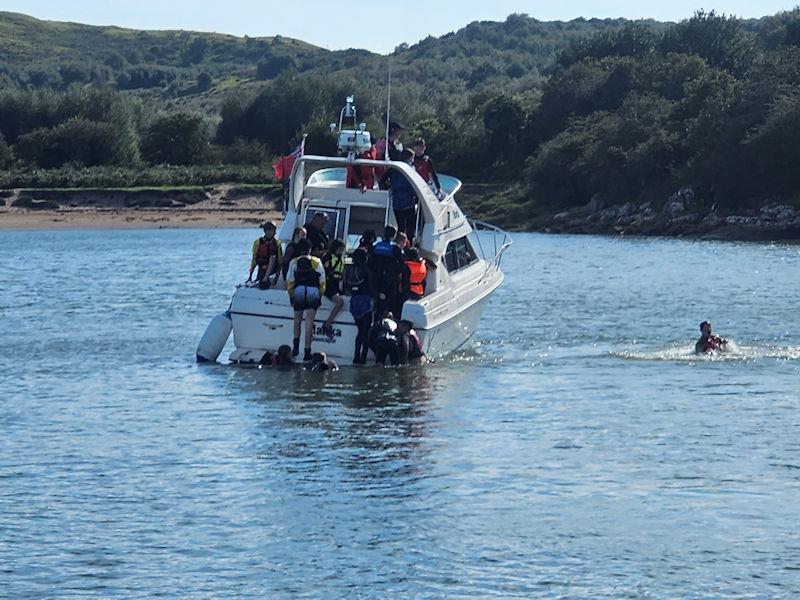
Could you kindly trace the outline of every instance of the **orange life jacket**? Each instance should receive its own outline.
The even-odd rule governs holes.
[[[409,287],[409,291],[413,294],[420,297],[424,296],[424,290],[423,283],[425,282],[427,274],[427,267],[424,260],[417,261],[405,261],[410,271]]]

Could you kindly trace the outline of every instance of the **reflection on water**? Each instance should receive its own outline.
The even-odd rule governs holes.
[[[439,597],[797,597],[800,548],[791,524],[800,521],[797,375],[800,356],[796,312],[800,251],[797,247],[519,235],[504,262],[508,279],[489,304],[473,347],[430,366],[404,368],[350,368],[327,374],[193,364],[193,350],[209,319],[225,307],[249,260],[252,231],[135,231],[131,232],[0,232],[0,597]],[[699,358],[691,352],[698,321],[708,318],[739,346],[734,354]]]

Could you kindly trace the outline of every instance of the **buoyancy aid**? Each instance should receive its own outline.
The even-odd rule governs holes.
[[[320,287],[320,274],[312,267],[311,259],[307,256],[302,256],[297,259],[294,276],[295,287],[305,286],[306,287]]]
[[[427,274],[427,266],[424,260],[419,260],[417,261],[411,260],[404,261],[408,267],[410,272],[409,285],[409,291],[417,296],[422,297],[424,294],[424,284]]]
[[[391,258],[395,255],[392,247],[393,243],[388,240],[383,240],[373,245],[373,256],[381,258]]]
[[[329,253],[326,253],[322,260],[325,270],[327,280],[339,282],[342,281],[344,274],[344,268],[345,264],[344,259],[340,256]]]
[[[271,257],[274,256],[279,260],[280,250],[280,246],[278,240],[274,239],[268,240],[262,237],[259,241],[258,247],[256,253],[256,264],[263,267],[268,266]]]
[[[345,283],[347,291],[352,296],[369,294],[368,283],[368,272],[366,266],[354,265],[347,270]]]

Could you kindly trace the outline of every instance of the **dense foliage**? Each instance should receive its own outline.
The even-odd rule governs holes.
[[[385,118],[385,79],[392,68],[392,117],[406,124],[405,139],[423,135],[439,168],[470,180],[517,183],[516,192],[482,209],[515,220],[535,210],[583,205],[596,193],[613,203],[663,199],[679,187],[692,186],[707,203],[732,207],[797,196],[800,186],[798,138],[800,131],[800,9],[750,22],[703,11],[676,25],[617,20],[544,23],[516,14],[501,23],[473,23],[456,33],[397,48],[388,58],[358,50],[331,52],[285,38],[253,39],[180,32],[145,32],[49,23],[0,12],[0,78],[8,89],[0,95],[0,185],[9,186],[42,179],[49,168],[64,185],[104,185],[117,174],[116,185],[172,182],[164,173],[182,173],[196,183],[210,181],[202,172],[242,182],[264,176],[271,157],[289,152],[303,133],[309,133],[307,148],[311,153],[331,153],[334,144],[327,125],[336,120],[345,95],[355,94],[361,120],[380,135]],[[63,51],[57,67],[49,58],[56,43]]]

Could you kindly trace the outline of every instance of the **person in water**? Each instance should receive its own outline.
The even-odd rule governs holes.
[[[283,254],[282,269],[282,273],[285,282],[290,262],[297,254],[296,246],[300,239],[306,238],[307,234],[304,227],[298,227],[294,229],[292,241],[287,244]]]
[[[278,367],[293,366],[294,364],[291,354],[291,348],[287,345],[281,345],[276,353],[268,351],[263,355],[260,361],[260,368],[265,366]]]
[[[701,336],[697,341],[695,345],[695,352],[699,354],[725,350],[728,342],[727,340],[713,334],[712,331],[712,324],[708,321],[703,321],[700,325]]]
[[[339,368],[336,362],[327,358],[327,355],[323,352],[317,352],[312,355],[310,362],[304,367],[308,371],[319,372],[331,370],[334,371]]]
[[[293,341],[292,356],[298,356],[301,325],[305,316],[305,334],[304,361],[310,360],[312,355],[311,348],[314,332],[314,320],[317,310],[321,303],[321,297],[325,292],[326,278],[324,268],[319,258],[311,255],[311,242],[307,239],[301,239],[297,245],[298,256],[291,261],[287,274],[286,287],[294,313]]]
[[[282,250],[280,242],[275,236],[276,228],[274,222],[268,221],[262,224],[263,236],[255,240],[252,247],[252,257],[247,282],[252,281],[254,269],[258,267],[256,281],[262,288],[267,288],[276,281],[282,262]]]
[[[328,318],[322,326],[323,333],[327,336],[332,339],[334,335],[333,324],[335,318],[341,309],[343,302],[341,297],[342,285],[345,269],[345,260],[344,255],[346,248],[345,243],[339,239],[335,239],[330,242],[329,248],[321,257],[326,276],[326,282],[325,297],[334,303]]]
[[[418,363],[425,359],[425,355],[422,349],[421,341],[413,326],[413,322],[406,320],[402,320],[397,323],[397,332],[399,344],[400,360],[400,364],[414,363]]]
[[[400,364],[400,341],[397,332],[398,327],[396,322],[392,317],[391,313],[389,313],[373,327],[370,333],[371,341],[371,345],[376,357],[376,364],[385,365],[387,357],[389,358],[391,365],[396,366]]]
[[[368,265],[368,255],[366,249],[360,248],[353,253],[353,263],[346,273],[346,289],[350,296],[350,310],[357,328],[354,353],[353,364],[365,364],[369,348],[369,335],[372,324],[372,316],[374,305],[374,299],[377,295],[374,284],[372,273]]]

